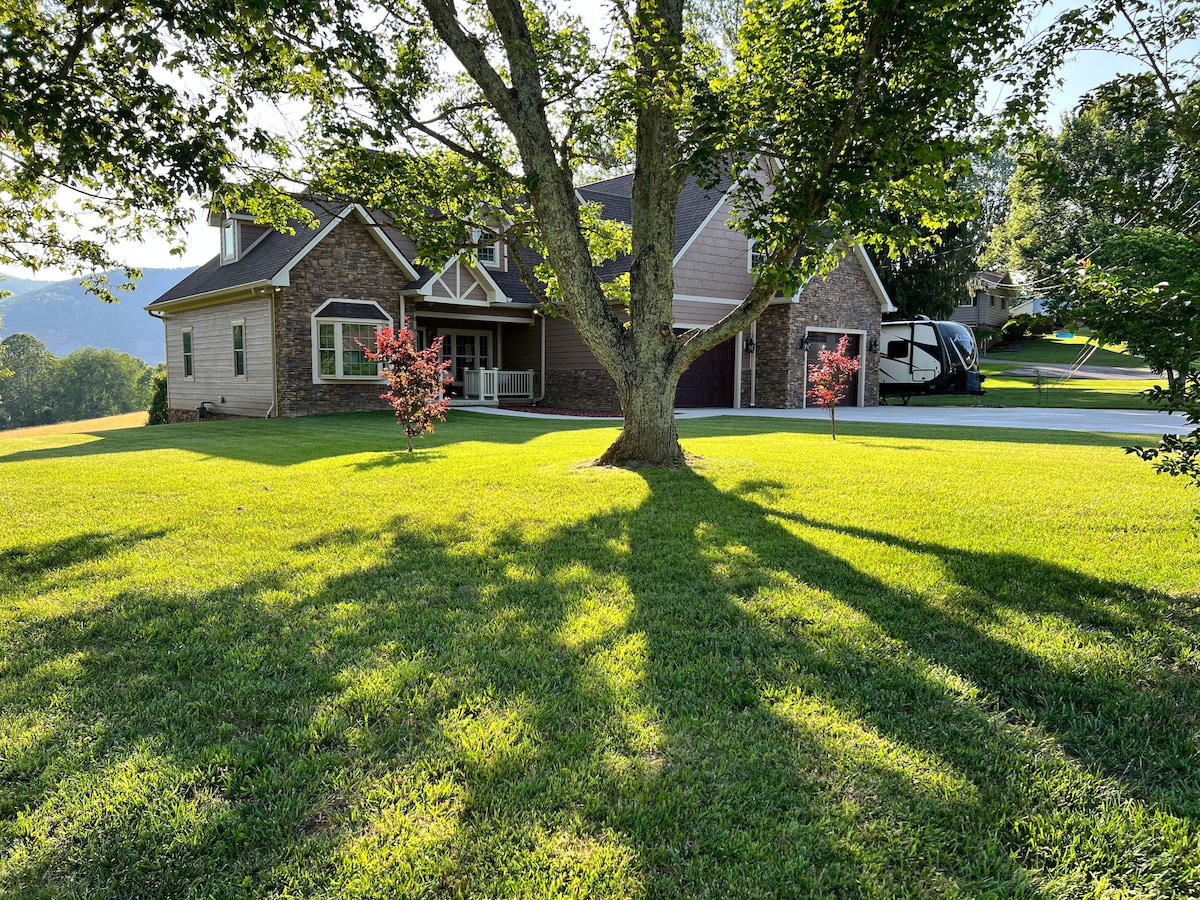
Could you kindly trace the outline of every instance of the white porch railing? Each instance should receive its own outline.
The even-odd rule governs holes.
[[[504,370],[492,369],[464,369],[463,399],[481,402],[495,402],[502,398],[515,398],[534,399],[534,370]]]

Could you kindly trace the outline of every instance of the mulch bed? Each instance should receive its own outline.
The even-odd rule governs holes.
[[[615,410],[610,412],[569,408],[542,406],[512,405],[502,404],[499,408],[515,411],[551,415],[558,415],[580,417],[615,418],[622,418],[621,414]]]

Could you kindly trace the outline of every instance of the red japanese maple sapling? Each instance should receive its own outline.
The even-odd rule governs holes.
[[[821,349],[818,354],[818,362],[809,367],[808,379],[811,386],[807,393],[810,400],[816,405],[828,410],[830,417],[832,438],[836,440],[835,408],[838,402],[845,398],[844,390],[854,375],[860,368],[860,360],[848,356],[849,340],[848,334],[843,334],[835,350]]]
[[[452,361],[440,359],[441,337],[436,338],[428,349],[418,350],[415,344],[415,335],[406,319],[404,326],[398,331],[383,327],[377,331],[375,349],[363,346],[367,359],[381,363],[383,376],[388,380],[389,388],[381,397],[390,403],[407,437],[408,452],[413,452],[413,437],[433,430],[433,421],[443,421],[450,402],[444,391],[451,379],[447,372]]]

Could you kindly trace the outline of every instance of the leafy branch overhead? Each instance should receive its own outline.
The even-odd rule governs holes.
[[[387,27],[365,29],[347,44],[344,31],[311,49],[328,55],[338,43],[344,64],[327,90],[314,99],[319,136],[314,139],[311,176],[320,190],[390,212],[401,229],[415,235],[427,263],[439,263],[483,237],[506,240],[524,275],[553,312],[566,315],[616,383],[625,414],[625,431],[604,460],[682,460],[670,415],[677,378],[696,357],[747,327],[781,291],[792,295],[807,279],[830,270],[853,242],[897,249],[930,244],[930,230],[973,213],[974,198],[954,188],[953,179],[985,137],[978,104],[984,82],[1002,66],[999,51],[1018,35],[1018,10],[1011,2],[910,3],[876,0],[850,2],[747,3],[734,47],[722,49],[685,25],[683,0],[615,4],[607,32],[593,45],[580,21],[551,7],[503,0],[461,2],[398,0],[376,5],[363,22],[387,21]],[[675,334],[671,304],[676,203],[689,177],[728,193],[737,227],[763,252],[754,287],[712,326]],[[603,211],[582,203],[574,189],[600,171],[633,165],[629,226],[605,221]],[[613,284],[597,275],[598,262],[628,258],[627,275]]]
[[[7,65],[0,76],[0,108],[15,111],[0,127],[5,159],[0,188],[11,217],[0,229],[0,260],[54,264],[73,257],[84,270],[106,260],[105,242],[130,235],[180,232],[186,194],[214,195],[219,206],[243,208],[280,228],[305,224],[269,169],[292,149],[257,123],[262,103],[292,97],[306,109],[303,144],[306,165],[288,174],[334,200],[354,198],[393,215],[393,224],[416,237],[422,259],[433,266],[484,241],[505,240],[524,277],[552,312],[565,315],[615,382],[626,418],[621,436],[602,461],[672,464],[683,460],[673,426],[673,399],[679,377],[699,355],[748,327],[781,292],[793,296],[809,278],[828,272],[854,242],[897,250],[932,244],[931,231],[971,214],[975,202],[953,185],[987,135],[979,100],[1021,32],[1018,0],[848,0],[748,0],[739,22],[724,5],[705,30],[684,17],[685,0],[616,0],[596,41],[581,20],[549,3],[514,0],[273,0],[247,5],[224,0],[195,7],[140,0],[119,7],[80,1],[57,7],[9,0],[16,26],[0,34],[6,60],[38,60],[37,66]],[[732,204],[732,219],[762,254],[753,287],[715,324],[676,334],[672,307],[676,205],[689,178],[709,185]],[[575,188],[599,173],[632,167],[631,200],[621,216],[582,202]],[[72,219],[56,207],[60,184],[73,189],[83,209],[104,213],[91,243],[75,243],[59,225]],[[620,277],[602,278],[596,264],[620,258]]]
[[[93,292],[108,301],[116,298],[101,272],[121,265],[112,248],[117,243],[159,235],[181,251],[180,236],[195,214],[187,200],[220,192],[234,171],[250,179],[253,164],[268,164],[288,153],[278,136],[250,122],[251,104],[305,88],[304,66],[276,30],[309,33],[350,13],[342,1],[298,4],[269,0],[249,6],[226,0],[198,5],[137,1],[119,4],[81,0],[60,4],[5,0],[0,38],[0,232],[0,264],[40,269],[53,266],[87,276]],[[137,268],[124,266],[126,278],[137,278]]]
[[[1068,53],[1091,47],[1123,55],[1136,71],[1099,86],[1065,117],[1060,132],[1035,136],[1023,153],[1011,187],[1012,211],[988,250],[991,259],[1031,274],[1059,317],[1087,324],[1099,340],[1124,343],[1166,378],[1166,386],[1147,392],[1151,400],[1168,409],[1183,412],[1190,423],[1200,427],[1200,336],[1194,306],[1200,296],[1200,69],[1188,50],[1200,36],[1200,20],[1192,3],[1103,0],[1092,7],[1063,13],[1036,53],[1048,67]],[[1166,436],[1159,446],[1136,451],[1168,473],[1185,475],[1200,484],[1200,430],[1187,436]]]

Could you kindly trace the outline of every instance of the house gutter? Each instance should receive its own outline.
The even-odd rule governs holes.
[[[751,354],[750,390],[749,403],[750,408],[756,408],[756,373],[758,352],[756,348],[755,353]],[[757,319],[752,322],[750,327],[751,335],[751,340],[754,341],[757,349],[757,342],[756,338],[757,330]]]
[[[165,321],[166,317],[164,313],[156,309],[151,309],[147,307],[146,310],[152,317],[163,323],[164,355],[164,365],[166,365],[167,355],[169,351],[169,341],[166,330]],[[171,407],[170,402],[171,383],[169,377],[167,380],[167,403],[168,413]]]
[[[539,395],[533,399],[532,403],[536,404],[543,401],[545,394],[546,370],[546,315],[537,313],[541,319],[540,362]]]
[[[252,296],[262,293],[263,289],[272,287],[270,280],[263,279],[254,282],[238,285],[228,288],[208,292],[151,304],[142,308],[153,315],[155,310],[174,312],[221,302],[234,299],[243,293]]]

